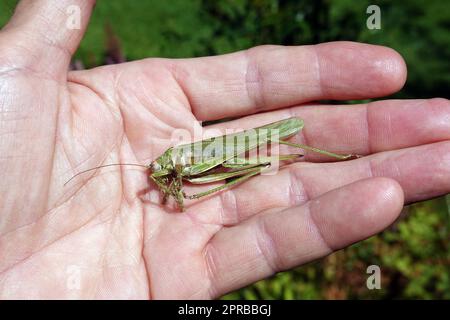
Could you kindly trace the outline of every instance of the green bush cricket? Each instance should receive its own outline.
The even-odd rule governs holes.
[[[121,165],[134,165],[146,167],[150,170],[149,178],[157,185],[163,195],[163,204],[170,197],[174,198],[180,210],[184,212],[184,199],[197,199],[233,186],[261,173],[272,166],[274,161],[292,160],[304,156],[300,154],[273,155],[267,156],[245,157],[249,152],[265,146],[274,144],[295,147],[325,155],[338,160],[348,160],[360,157],[354,154],[342,155],[313,147],[289,142],[285,140],[300,132],[304,126],[304,120],[293,117],[255,128],[232,134],[206,139],[196,142],[169,148],[162,155],[146,166],[134,164],[117,164]],[[227,183],[202,192],[188,195],[183,191],[183,183],[188,182],[192,184],[205,184],[223,181]],[[78,173],[77,175],[94,169],[105,167],[101,166]]]
[[[171,195],[176,201],[180,210],[184,210],[183,199],[197,199],[233,186],[261,173],[264,168],[270,167],[273,156],[258,157],[246,159],[242,156],[247,152],[268,143],[278,143],[311,151],[332,157],[339,160],[346,160],[359,157],[353,154],[341,155],[309,146],[292,143],[284,140],[299,132],[304,126],[303,120],[295,117],[267,124],[263,126],[233,134],[203,140],[189,144],[182,145],[176,148],[170,148],[150,164],[149,168],[151,172],[150,177],[163,193],[164,201]],[[183,182],[187,181],[193,184],[204,184],[225,180],[226,184],[192,195],[186,195],[183,190]],[[303,156],[299,154],[276,155],[280,161],[293,159]]]

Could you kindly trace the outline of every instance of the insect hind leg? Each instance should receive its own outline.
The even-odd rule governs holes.
[[[189,199],[198,199],[200,198],[211,194],[231,187],[248,179],[253,176],[260,174],[263,168],[259,167],[252,170],[251,170],[246,174],[242,176],[236,178],[228,182],[223,185],[210,189],[206,191],[191,195],[186,195],[183,191],[183,194],[184,198]]]

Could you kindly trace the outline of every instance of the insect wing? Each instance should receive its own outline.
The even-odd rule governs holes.
[[[257,147],[267,143],[270,141],[275,142],[279,139],[284,139],[296,134],[302,129],[304,124],[302,119],[296,118],[289,118],[259,127],[232,134],[215,137],[176,147],[177,161],[183,165],[183,175],[190,176],[203,173],[225,162]]]

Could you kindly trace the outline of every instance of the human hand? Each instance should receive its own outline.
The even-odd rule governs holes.
[[[381,231],[395,220],[404,204],[448,193],[450,188],[450,105],[446,99],[416,100],[387,100],[358,105],[334,106],[313,102],[322,99],[344,100],[379,97],[399,90],[407,77],[403,59],[391,49],[358,43],[340,42],[298,47],[265,46],[222,56],[179,60],[149,59],[83,71],[67,72],[68,65],[87,24],[94,1],[22,0],[9,24],[0,32],[0,257],[0,298],[215,298],[280,271],[306,263]],[[173,129],[182,128],[192,131],[198,120],[210,120],[244,115],[241,119],[211,126],[215,128],[248,128],[292,116],[304,118],[306,126],[299,138],[311,145],[338,152],[364,154],[363,158],[347,162],[325,163],[304,162],[291,164],[273,176],[258,176],[236,187],[201,200],[188,202],[186,213],[174,213],[152,197],[158,192],[141,170],[120,167],[84,174],[64,187],[64,183],[76,172],[103,164],[122,162],[148,163],[167,149]],[[66,7],[75,3],[81,7],[83,30],[66,29]]]

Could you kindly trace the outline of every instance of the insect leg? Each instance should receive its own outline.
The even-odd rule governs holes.
[[[149,176],[152,180],[158,187],[161,191],[165,192],[169,191],[168,190],[165,185],[163,184],[156,178],[152,175]]]
[[[350,154],[344,155],[338,154],[324,150],[317,148],[305,145],[292,143],[287,141],[280,140],[279,143],[282,144],[307,150],[314,152],[332,157],[341,160],[349,160],[354,159],[362,157],[361,156],[356,154]]]
[[[226,162],[221,165],[225,168],[236,169],[232,171],[215,173],[201,176],[185,177],[184,180],[188,181],[194,184],[202,184],[214,182],[223,180],[239,176],[241,176],[253,171],[254,168],[261,167],[269,166],[274,157],[261,157],[259,158],[249,158],[251,159],[237,158],[233,159],[230,163]],[[289,160],[295,159],[303,155],[297,154],[290,154],[288,155],[278,155],[280,161]]]
[[[235,168],[239,169],[255,167],[264,164],[270,164],[274,157],[278,157],[278,161],[293,160],[304,156],[300,154],[289,154],[287,155],[265,156],[256,157],[247,159],[243,158],[234,158],[227,161],[222,164],[223,167],[228,168]]]
[[[236,177],[245,175],[252,172],[256,170],[260,170],[261,168],[270,165],[266,163],[267,164],[262,164],[254,165],[248,168],[248,167],[243,168],[227,172],[216,173],[202,176],[186,177],[184,179],[189,182],[193,184],[203,184],[220,181]]]
[[[188,199],[197,199],[219,191],[225,189],[242,182],[246,180],[255,175],[260,174],[260,173],[262,169],[261,167],[257,167],[257,168],[248,169],[248,173],[244,175],[234,179],[225,184],[209,190],[195,194],[191,195],[188,195],[184,194],[184,197]]]
[[[183,186],[183,178],[181,174],[181,170],[177,170],[177,176],[174,180],[173,193],[173,195],[181,211],[184,211],[184,194],[182,190]]]
[[[167,182],[166,184],[162,182],[157,178],[152,175],[149,176],[152,180],[158,187],[162,193],[163,195],[162,203],[164,203],[166,202],[168,197],[172,194],[171,190],[173,182],[173,180],[167,187]]]

